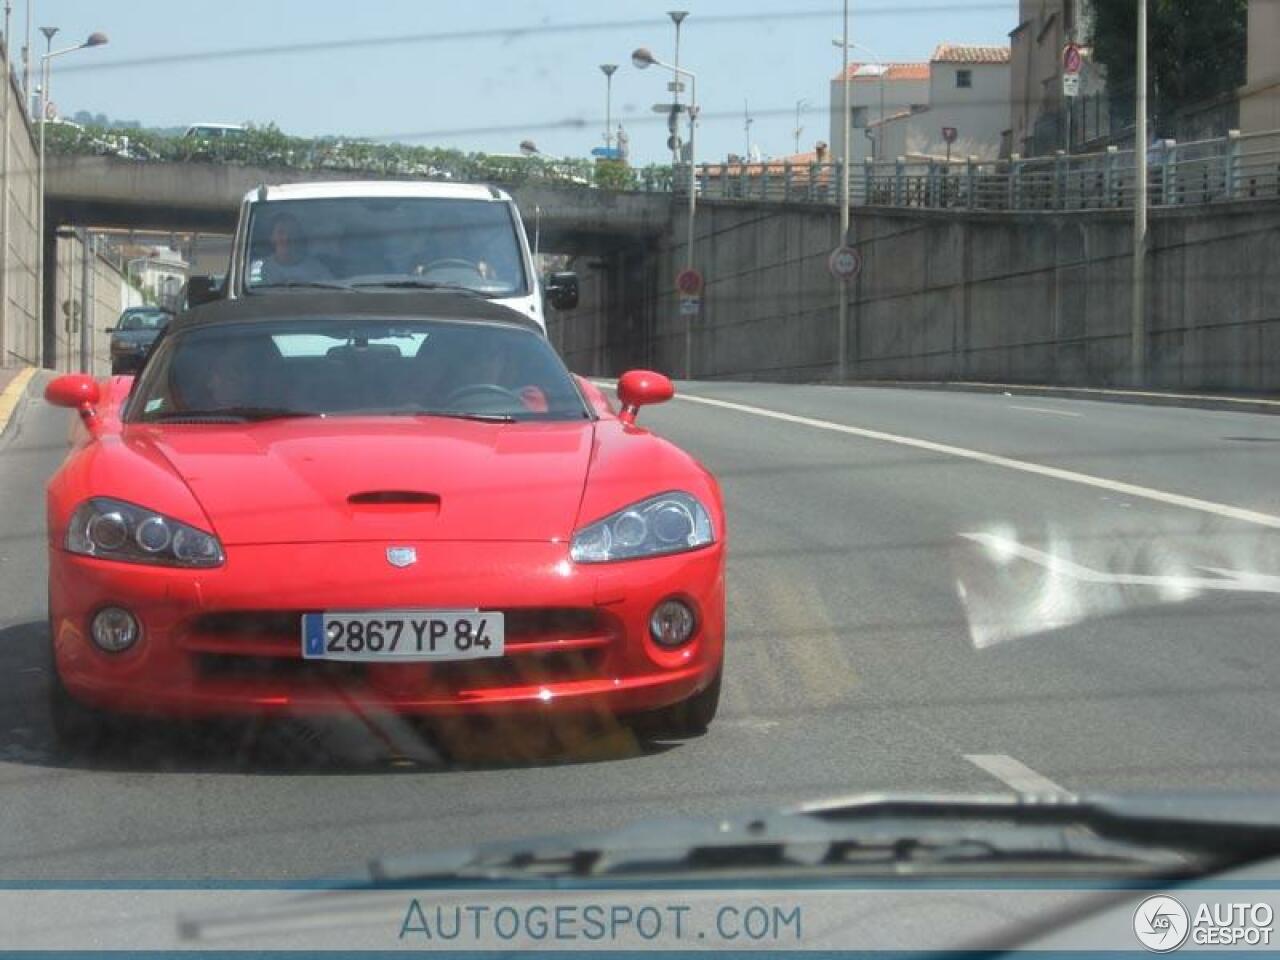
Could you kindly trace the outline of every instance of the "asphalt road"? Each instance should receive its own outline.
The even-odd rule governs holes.
[[[1280,634],[1280,418],[1254,414],[969,393],[741,384],[693,384],[686,398],[642,413],[642,422],[692,451],[723,480],[730,524],[729,652],[722,715],[706,737],[658,749],[615,727],[445,729],[438,741],[455,756],[450,767],[406,728],[286,723],[267,727],[148,728],[101,761],[70,763],[53,752],[46,714],[45,555],[42,486],[65,453],[68,416],[33,399],[21,409],[0,447],[0,880],[39,881],[299,879],[352,873],[371,857],[488,840],[622,825],[638,818],[729,813],[860,791],[1006,791],[1012,786],[1067,789],[1280,788]]]

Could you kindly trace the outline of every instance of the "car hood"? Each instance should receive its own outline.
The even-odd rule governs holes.
[[[310,418],[239,425],[133,425],[126,440],[142,455],[161,457],[191,490],[224,545],[384,540],[567,541],[573,531],[590,460],[594,429],[593,422],[495,424],[438,418],[324,419]]]

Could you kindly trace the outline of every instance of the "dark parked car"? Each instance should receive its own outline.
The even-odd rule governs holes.
[[[159,307],[146,306],[126,309],[120,316],[117,326],[109,329],[111,335],[110,346],[111,374],[125,374],[137,372],[151,345],[173,317],[171,313]]]

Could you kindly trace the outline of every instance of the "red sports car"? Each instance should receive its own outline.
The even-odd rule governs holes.
[[[718,483],[695,459],[635,424],[638,407],[672,397],[671,381],[656,372],[633,371],[620,378],[618,412],[591,383],[571,375],[543,335],[521,315],[485,301],[448,293],[298,293],[213,304],[175,320],[160,338],[138,377],[59,376],[45,390],[48,401],[77,409],[84,425],[74,449],[48,486],[49,602],[55,668],[51,706],[62,740],[81,742],[113,714],[208,715],[344,713],[374,707],[415,715],[532,711],[581,711],[635,717],[671,737],[701,733],[715,714],[721,682],[725,616],[725,521]]]

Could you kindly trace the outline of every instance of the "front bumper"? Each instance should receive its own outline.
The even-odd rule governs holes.
[[[724,634],[724,544],[680,555],[601,565],[578,565],[569,561],[566,544],[419,542],[417,565],[399,570],[387,564],[385,542],[228,547],[226,565],[215,570],[190,571],[101,560],[50,550],[50,604],[56,661],[64,685],[75,697],[92,705],[119,712],[173,715],[330,714],[379,709],[422,715],[547,710],[626,714],[677,703],[710,684],[720,667]],[[500,658],[462,663],[345,664],[302,660],[300,619],[302,612],[405,608],[502,610],[509,620],[506,653]],[[674,652],[657,647],[648,634],[648,620],[654,605],[674,595],[693,605],[699,622],[694,639]],[[122,654],[104,654],[89,639],[88,624],[97,611],[106,605],[127,607],[142,624],[141,640]]]

